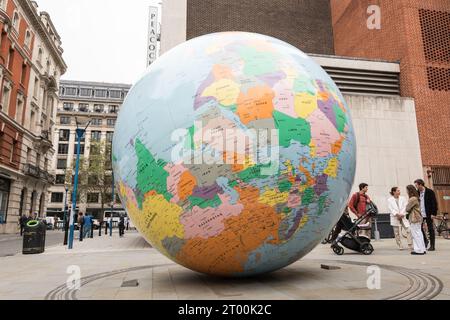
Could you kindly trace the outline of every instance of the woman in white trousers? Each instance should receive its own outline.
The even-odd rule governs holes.
[[[400,195],[402,193],[398,187],[393,187],[390,192],[391,196],[388,200],[388,208],[390,212],[390,223],[393,228],[396,242],[399,249],[403,250],[401,238],[403,238],[402,234],[401,229],[402,228],[406,234],[406,236],[408,247],[412,252],[413,248],[413,242],[411,237],[410,224],[406,216],[406,210],[407,202],[406,198]]]
[[[410,254],[417,255],[422,255],[426,254],[426,248],[421,228],[423,219],[421,214],[419,198],[420,197],[416,188],[412,185],[407,185],[407,191],[409,198],[406,210],[410,224],[411,233],[413,241],[414,249]]]

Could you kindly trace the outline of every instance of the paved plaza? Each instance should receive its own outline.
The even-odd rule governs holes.
[[[402,251],[396,250],[393,238],[373,242],[376,251],[369,257],[347,251],[342,257],[332,253],[328,245],[320,245],[303,259],[277,272],[247,279],[224,279],[211,277],[193,272],[174,263],[149,246],[136,232],[128,232],[122,239],[115,232],[112,237],[107,236],[97,237],[74,243],[74,250],[69,250],[61,245],[49,246],[43,254],[33,255],[24,255],[20,253],[13,256],[0,257],[0,262],[3,271],[0,275],[0,299],[32,299],[36,300],[49,299],[98,299],[102,300],[121,299],[230,299],[234,300],[255,299],[341,299],[348,300],[371,299],[450,299],[450,241],[438,238],[436,251],[423,256],[411,256],[407,250]],[[369,289],[367,285],[368,278],[373,275],[374,265],[379,266],[380,282],[380,289]],[[78,290],[67,287],[66,282],[74,270],[80,270],[81,274],[80,288]]]

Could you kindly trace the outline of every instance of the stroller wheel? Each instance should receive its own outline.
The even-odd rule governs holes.
[[[361,246],[361,251],[364,255],[368,255],[372,254],[374,250],[373,246],[369,243],[363,243]]]
[[[343,255],[344,251],[344,249],[338,245],[334,245],[333,247],[332,245],[332,248],[335,254],[339,255]]]

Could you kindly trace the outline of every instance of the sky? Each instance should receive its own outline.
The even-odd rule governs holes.
[[[145,71],[147,55],[147,44],[149,5],[158,5],[159,0],[38,0],[38,10],[48,12],[61,38],[64,51],[63,57],[68,67],[67,73],[63,75],[61,79],[70,80],[95,81],[132,84],[136,82]]]

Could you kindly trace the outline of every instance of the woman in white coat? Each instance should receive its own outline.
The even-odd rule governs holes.
[[[401,227],[406,234],[407,242],[408,246],[411,251],[413,250],[413,243],[411,235],[410,224],[406,216],[406,207],[408,202],[406,198],[400,195],[402,193],[398,187],[393,187],[390,193],[391,197],[388,198],[388,208],[390,212],[390,221],[393,228],[396,242],[399,249],[403,250],[401,239],[403,237]]]

